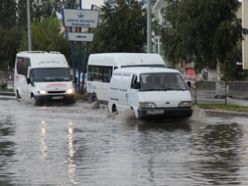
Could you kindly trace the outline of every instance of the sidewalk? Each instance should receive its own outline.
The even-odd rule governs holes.
[[[247,106],[248,108],[248,100],[243,99],[245,100],[230,98],[228,96],[227,100],[227,104],[230,104],[242,106]]]
[[[16,95],[12,92],[8,92],[0,91],[0,99],[4,99],[9,100],[14,99],[12,100],[16,99],[15,96]]]
[[[15,96],[10,96],[0,95],[0,100],[15,100],[16,99]]]

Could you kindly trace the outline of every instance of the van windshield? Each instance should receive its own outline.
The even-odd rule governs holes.
[[[141,86],[140,90],[143,91],[163,91],[184,90],[188,90],[188,88],[185,82],[180,74],[176,73],[146,73],[140,75],[140,80]]]
[[[32,69],[30,73],[30,77],[31,81],[36,82],[42,82],[59,81],[71,81],[71,78],[69,68],[38,68],[36,69]]]

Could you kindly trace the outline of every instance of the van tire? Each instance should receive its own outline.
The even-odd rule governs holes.
[[[39,105],[39,103],[34,96],[35,95],[31,95],[31,100],[32,104],[36,106],[37,105]]]
[[[112,113],[116,113],[117,115],[118,112],[116,106],[117,105],[112,105]]]
[[[21,101],[21,97],[18,90],[16,92],[16,99],[19,103]]]
[[[88,98],[89,103],[92,103],[97,101],[97,97],[95,93],[91,94],[90,94]]]

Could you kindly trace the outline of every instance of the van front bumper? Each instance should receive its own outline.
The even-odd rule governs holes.
[[[64,94],[55,94],[51,95],[47,94],[48,95],[36,95],[34,96],[36,101],[39,102],[57,101],[69,101],[74,102],[76,97],[75,94],[68,95]]]
[[[161,117],[165,118],[172,117],[183,117],[181,118],[189,117],[191,116],[193,112],[192,108],[188,107],[181,107],[183,108],[177,107],[179,108],[150,108],[138,109],[138,115],[140,119],[144,118]]]

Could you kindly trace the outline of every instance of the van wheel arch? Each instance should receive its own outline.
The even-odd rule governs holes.
[[[130,107],[132,111],[133,112],[136,119],[140,118],[139,117],[139,114],[136,109],[135,110],[133,106]]]
[[[21,98],[20,94],[18,90],[16,90],[16,97],[17,101],[19,101],[20,103]]]
[[[96,102],[97,100],[97,96],[95,92],[93,92],[93,93],[89,95],[88,100],[90,103]]]
[[[33,105],[39,105],[39,101],[37,100],[36,99],[33,93],[30,94],[31,101]]]

